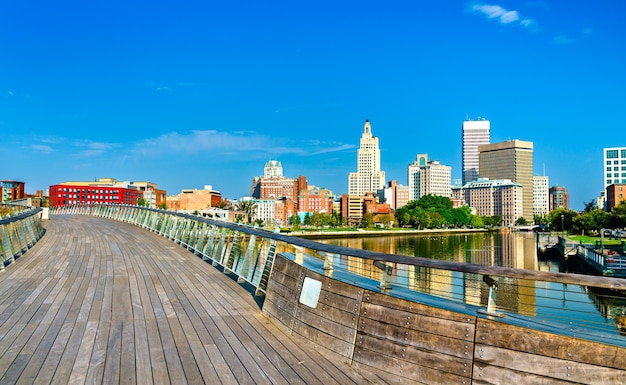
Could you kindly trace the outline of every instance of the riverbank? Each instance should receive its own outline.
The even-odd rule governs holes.
[[[280,231],[287,235],[310,239],[337,238],[354,238],[377,237],[403,236],[410,235],[426,235],[439,234],[444,235],[448,234],[481,233],[488,232],[491,230],[483,229],[426,229],[422,230],[410,229],[378,229],[374,230],[354,229],[334,229],[312,230],[304,230],[300,229],[291,231]]]

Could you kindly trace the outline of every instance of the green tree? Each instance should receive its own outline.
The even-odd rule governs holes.
[[[584,212],[589,212],[597,209],[596,201],[592,199],[590,202],[585,203]]]
[[[256,203],[250,200],[242,200],[237,203],[235,207],[237,211],[243,212],[243,213],[247,214],[248,219],[248,223],[252,223],[252,218],[256,215],[257,205]]]
[[[572,210],[567,210],[561,207],[560,207],[547,214],[547,218],[548,222],[551,231],[568,231],[570,230],[573,222],[573,218],[578,214]]]
[[[299,215],[293,214],[289,219],[289,223],[295,227],[299,227],[299,226],[301,222]]]
[[[313,226],[318,227],[322,227],[327,226],[330,222],[330,217],[329,215],[325,213],[316,212],[311,215],[311,221]]]
[[[590,211],[586,211],[576,214],[572,219],[570,231],[577,234],[591,234],[598,233],[600,229],[609,225],[610,219],[610,214],[598,209],[595,209]]]
[[[622,201],[619,205],[615,206],[610,213],[609,223],[612,228],[626,228],[626,201]]]
[[[142,207],[149,207],[149,204],[147,200],[142,197],[137,200],[136,205]]]
[[[159,204],[157,208],[159,209],[166,210],[167,208],[167,207],[166,203],[163,203]]]
[[[482,217],[478,215],[472,215],[470,219],[469,225],[474,228],[483,228],[485,225]]]
[[[516,220],[515,225],[519,226],[523,226],[529,224],[529,223],[525,218],[521,217],[520,217]]]
[[[457,228],[469,225],[471,217],[472,217],[471,210],[469,206],[461,206],[463,207],[454,208],[452,211],[452,220],[450,224]]]
[[[386,227],[390,226],[390,225],[394,219],[394,217],[390,214],[378,214],[380,215],[375,215],[374,220],[375,223],[381,223]]]
[[[374,214],[372,213],[367,213],[363,215],[361,219],[360,227],[365,228],[370,228],[373,226],[374,222]]]

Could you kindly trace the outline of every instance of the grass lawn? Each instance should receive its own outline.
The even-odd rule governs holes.
[[[594,245],[601,240],[600,236],[591,237],[593,236],[573,235],[567,235],[568,239],[580,242],[584,244],[590,244]],[[604,237],[603,242],[604,246],[621,245],[622,240],[618,240],[612,239],[611,241],[608,237]]]

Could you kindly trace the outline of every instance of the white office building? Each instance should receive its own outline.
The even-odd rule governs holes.
[[[451,197],[451,167],[440,164],[438,161],[428,161],[428,154],[418,154],[414,163],[408,166],[409,200],[417,200],[426,195],[431,195]]]
[[[490,143],[490,121],[483,118],[475,120],[465,120],[462,125],[462,185],[479,179],[479,155],[478,146]]]
[[[612,184],[626,184],[626,147],[615,147],[611,148],[604,148],[604,191],[606,187]]]
[[[535,175],[533,178],[533,212],[534,216],[544,216],[548,214],[549,210],[549,180],[548,176],[539,176]]]
[[[367,119],[364,125],[363,133],[360,140],[360,145],[357,156],[357,171],[349,173],[349,178],[348,195],[363,196],[369,192],[376,192],[385,187],[385,172],[380,170],[380,153],[378,139],[372,135],[370,123]]]

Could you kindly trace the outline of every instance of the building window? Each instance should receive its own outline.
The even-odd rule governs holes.
[[[607,150],[606,152],[606,156],[609,160],[610,159],[618,158],[618,150]]]

